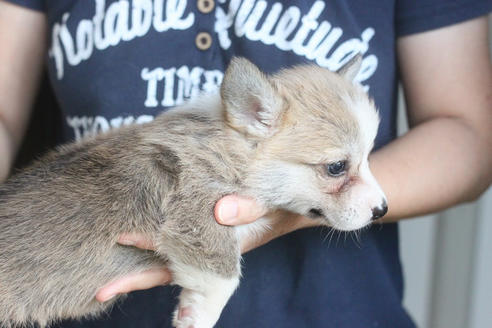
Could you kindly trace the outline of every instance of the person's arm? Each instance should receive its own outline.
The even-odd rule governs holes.
[[[398,42],[397,47],[403,85],[406,97],[410,127],[409,132],[374,154],[371,159],[373,171],[387,194],[390,210],[383,221],[393,221],[437,211],[463,202],[475,200],[490,184],[492,179],[492,70],[489,54],[487,16],[463,23],[434,31],[401,38]]]
[[[4,181],[8,175],[25,131],[30,111],[39,81],[46,44],[46,23],[44,14],[20,7],[0,0],[0,182]]]
[[[490,185],[492,177],[492,69],[489,56],[486,18],[479,18],[467,22],[425,33],[409,36],[398,40],[398,55],[406,96],[411,127],[408,133],[372,154],[371,167],[376,178],[380,183],[388,198],[389,211],[383,220],[390,221],[436,211],[463,202],[473,200]],[[216,219],[220,224],[235,225],[250,223],[265,214],[264,210],[256,205],[254,201],[236,196],[226,196],[217,203],[215,210]],[[120,280],[101,289],[96,299],[103,301],[115,293],[124,292],[156,286],[170,279],[169,272],[164,269],[156,272],[146,273]],[[244,253],[286,233],[314,225],[313,220],[297,215],[276,219],[271,230],[260,239],[247,241],[241,248]],[[151,242],[141,235],[128,235],[121,238],[121,243],[149,249],[153,248]]]

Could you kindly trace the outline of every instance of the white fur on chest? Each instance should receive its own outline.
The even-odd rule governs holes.
[[[260,239],[267,232],[271,229],[271,219],[267,217],[263,217],[251,223],[237,226],[234,227],[239,243],[242,244],[245,239],[254,239],[252,240]]]

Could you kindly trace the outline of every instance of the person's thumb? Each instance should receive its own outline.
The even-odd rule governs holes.
[[[234,195],[230,195],[224,197],[218,201],[215,207],[215,217],[217,222],[224,225],[239,225],[253,222],[259,218],[266,214],[266,209],[256,203],[254,199]]]

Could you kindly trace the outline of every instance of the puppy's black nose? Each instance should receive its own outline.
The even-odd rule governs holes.
[[[388,207],[386,202],[385,199],[380,207],[373,208],[372,211],[373,216],[372,216],[371,220],[376,220],[382,217],[387,213],[388,209]]]

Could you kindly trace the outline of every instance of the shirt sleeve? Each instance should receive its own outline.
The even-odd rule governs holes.
[[[396,0],[395,27],[397,36],[403,36],[435,29],[465,21],[480,16],[488,14],[492,11],[492,0]]]
[[[45,0],[6,0],[6,2],[7,2],[31,9],[38,11],[44,11],[45,7]]]

